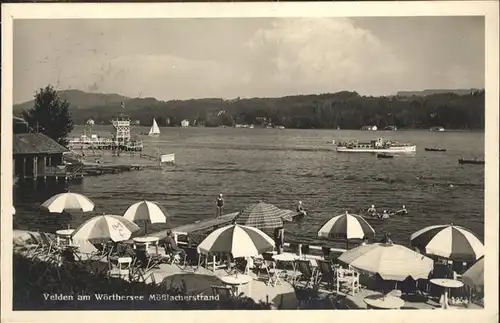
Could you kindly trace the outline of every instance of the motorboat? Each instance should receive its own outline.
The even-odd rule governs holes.
[[[425,148],[425,151],[440,152],[446,152],[447,150],[443,148]]]
[[[411,153],[416,152],[416,145],[409,144],[405,143],[399,143],[395,141],[386,141],[381,138],[371,140],[371,141],[367,143],[362,143],[357,141],[345,142],[340,142],[337,144],[336,151],[339,152],[366,153]]]
[[[466,159],[460,158],[458,161],[459,164],[473,164],[484,165],[485,163],[485,161],[484,160],[472,159]]]

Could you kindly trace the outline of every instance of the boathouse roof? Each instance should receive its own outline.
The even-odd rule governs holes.
[[[64,147],[49,137],[41,133],[22,133],[20,134],[13,134],[13,154],[57,154],[66,152],[69,150]]]

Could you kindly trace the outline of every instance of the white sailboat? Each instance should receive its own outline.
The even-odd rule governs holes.
[[[153,123],[149,131],[148,135],[151,136],[155,136],[155,137],[160,135],[160,131],[156,121],[154,117],[153,119]]]

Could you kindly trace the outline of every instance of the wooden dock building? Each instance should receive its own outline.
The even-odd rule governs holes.
[[[27,123],[22,119],[18,118],[14,118],[13,151],[13,175],[20,180],[24,180],[29,179],[34,180],[52,178],[58,180],[62,179],[64,180],[81,179],[83,176],[83,164],[79,163],[64,163],[63,156],[68,150],[49,137],[41,133],[29,133]]]

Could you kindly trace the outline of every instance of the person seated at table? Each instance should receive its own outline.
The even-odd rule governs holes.
[[[180,257],[184,255],[185,251],[177,245],[176,240],[175,242],[174,236],[171,230],[170,229],[167,233],[167,237],[165,238],[163,246],[164,246],[166,254],[171,255],[175,257]]]

